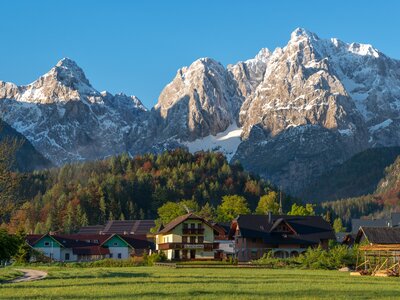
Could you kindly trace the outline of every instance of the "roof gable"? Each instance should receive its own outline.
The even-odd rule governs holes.
[[[283,226],[288,228],[288,232],[292,233],[293,234],[297,234],[297,233],[293,228],[285,219],[281,218],[277,219],[279,220],[276,220],[270,230],[270,232],[284,232],[280,230]]]
[[[101,246],[108,247],[128,247],[132,248],[132,246],[120,236],[117,234],[113,234],[115,235],[112,235],[106,240],[101,244]],[[115,245],[116,244],[118,245]]]
[[[358,233],[357,232],[356,242],[359,243],[364,235],[369,244],[400,244],[400,228],[396,227],[392,228],[393,227],[361,227]]]
[[[32,244],[33,247],[43,247],[45,242],[45,240],[49,240],[49,241],[53,242],[60,247],[64,247],[65,246],[61,243],[51,235],[49,234],[44,234],[43,236],[33,241]],[[52,248],[53,247],[56,245],[52,244]],[[29,239],[28,240],[29,242]]]
[[[199,220],[206,224],[207,225],[212,229],[214,229],[214,226],[209,222],[193,213],[188,213],[188,214],[180,216],[170,222],[171,223],[166,224],[164,228],[160,229],[157,233],[158,234],[165,234],[169,232],[179,225],[180,224],[187,220]]]

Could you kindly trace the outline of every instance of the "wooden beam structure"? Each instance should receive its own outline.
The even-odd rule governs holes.
[[[359,263],[358,256],[357,261],[356,271],[362,275],[381,276],[399,276],[400,272],[400,244],[367,244],[369,245],[364,245],[359,248],[363,253],[364,261]]]

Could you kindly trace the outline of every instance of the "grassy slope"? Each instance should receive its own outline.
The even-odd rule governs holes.
[[[19,271],[13,270],[15,269],[5,268],[0,268],[0,283],[16,278],[22,275],[23,273]]]
[[[58,298],[71,299],[152,299],[159,297],[170,299],[191,299],[195,298],[234,299],[286,298],[307,299],[393,299],[398,296],[399,278],[350,277],[348,273],[342,273],[335,271],[283,270],[259,269],[173,269],[157,267],[135,267],[131,268],[62,269],[58,268],[48,268],[49,277],[41,281],[17,284],[0,285],[0,299],[54,299]]]

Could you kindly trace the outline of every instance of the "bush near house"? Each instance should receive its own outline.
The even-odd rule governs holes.
[[[148,266],[152,266],[157,262],[163,262],[167,260],[167,258],[163,251],[159,253],[154,253],[150,255],[148,255],[145,253],[143,257],[143,264]]]
[[[304,253],[297,257],[282,259],[273,257],[272,252],[269,252],[259,259],[251,262],[253,263],[251,264],[262,265],[272,268],[293,268],[316,269],[334,270],[344,267],[354,267],[357,262],[358,247],[350,248],[344,245],[336,245],[328,250],[325,250],[320,247],[316,248],[310,248]]]

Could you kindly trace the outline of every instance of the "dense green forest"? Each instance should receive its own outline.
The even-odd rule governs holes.
[[[17,177],[11,196],[2,198],[2,207],[8,207],[1,210],[0,220],[11,232],[22,228],[27,232],[63,231],[72,232],[85,224],[102,224],[110,219],[157,218],[157,209],[169,202],[178,202],[184,200],[192,200],[201,208],[205,206],[215,210],[225,195],[235,195],[243,197],[251,211],[255,210],[261,197],[275,190],[271,184],[244,171],[241,165],[237,163],[230,165],[221,153],[203,152],[192,154],[182,149],[178,149],[158,155],[147,154],[131,158],[126,154],[104,160],[63,166],[64,167],[24,174],[10,172],[11,177]],[[289,196],[283,195],[284,210],[289,210],[293,201]]]

